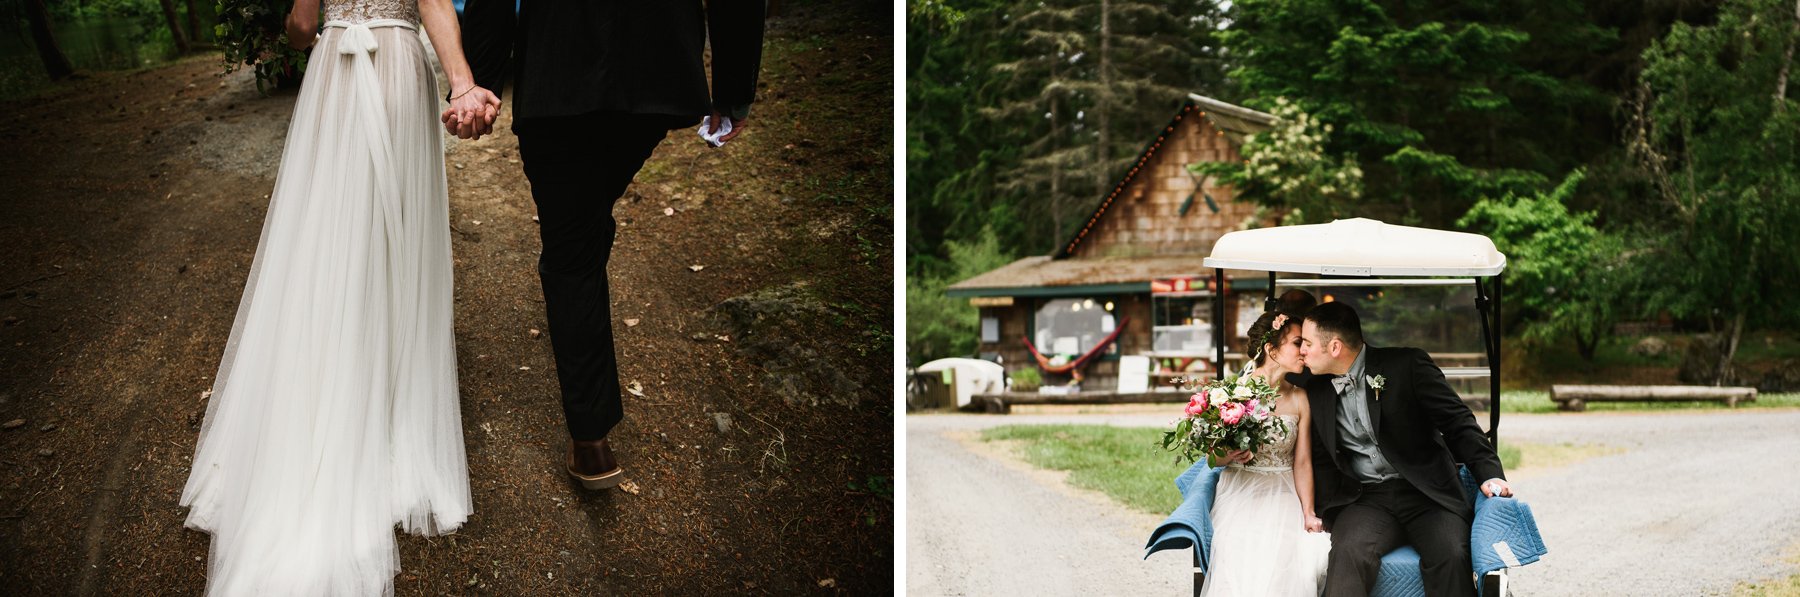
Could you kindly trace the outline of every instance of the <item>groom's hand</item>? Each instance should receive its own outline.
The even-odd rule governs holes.
[[[491,91],[475,85],[449,102],[449,107],[440,115],[447,131],[462,139],[477,139],[492,132],[492,124],[497,116],[500,100]]]
[[[1482,485],[1481,489],[1485,496],[1490,497],[1512,497],[1512,491],[1508,483],[1502,479],[1491,479]]]
[[[731,123],[733,127],[733,131],[720,138],[718,142],[722,144],[733,139],[742,133],[747,124],[747,119],[732,119]],[[715,133],[720,128],[721,122],[726,117],[716,110],[713,110],[707,133],[711,134]]]

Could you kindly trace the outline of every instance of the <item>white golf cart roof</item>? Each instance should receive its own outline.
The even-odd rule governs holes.
[[[1506,257],[1498,251],[1491,240],[1482,235],[1386,224],[1375,220],[1355,218],[1323,224],[1275,227],[1231,232],[1218,239],[1211,255],[1203,260],[1204,267],[1275,272],[1360,276],[1493,276],[1506,269]]]

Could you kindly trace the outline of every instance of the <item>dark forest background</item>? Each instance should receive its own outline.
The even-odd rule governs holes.
[[[1732,360],[1747,331],[1781,331],[1800,323],[1797,301],[1800,115],[1791,72],[1800,26],[1800,0],[1523,0],[1515,2],[1387,0],[1183,0],[1161,3],[1108,0],[908,0],[906,32],[908,357],[914,362],[973,353],[976,310],[943,294],[943,287],[1025,256],[1051,254],[1191,92],[1269,112],[1283,98],[1331,129],[1322,150],[1361,168],[1363,192],[1313,205],[1286,224],[1365,216],[1391,223],[1487,234],[1509,257],[1506,333],[1528,345],[1569,344],[1588,363],[1620,322],[1658,321],[1701,335],[1714,382],[1742,379]],[[1253,197],[1278,212],[1295,206],[1279,195]]]

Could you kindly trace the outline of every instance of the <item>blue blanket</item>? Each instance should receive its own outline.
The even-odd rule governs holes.
[[[1507,567],[1517,567],[1537,561],[1547,552],[1528,504],[1513,498],[1488,498],[1479,492],[1477,483],[1464,468],[1461,473],[1464,488],[1475,504],[1475,518],[1471,528],[1471,548],[1474,571],[1481,574]],[[1194,548],[1197,565],[1201,572],[1206,572],[1212,534],[1210,511],[1222,467],[1209,467],[1200,460],[1174,480],[1184,500],[1152,534],[1147,544],[1145,557],[1162,550]],[[1408,546],[1384,556],[1380,577],[1375,595],[1405,595],[1418,592],[1407,588],[1419,586],[1418,555]]]
[[[1224,467],[1208,467],[1206,460],[1199,460],[1174,480],[1183,497],[1183,502],[1165,521],[1154,530],[1146,547],[1145,559],[1157,551],[1194,547],[1197,565],[1203,573],[1206,568],[1212,534],[1210,510],[1214,497],[1217,482]]]

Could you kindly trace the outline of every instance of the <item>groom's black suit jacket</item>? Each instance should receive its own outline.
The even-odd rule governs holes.
[[[1461,482],[1456,463],[1464,463],[1479,482],[1504,476],[1498,456],[1473,415],[1426,352],[1415,348],[1365,348],[1364,376],[1385,376],[1385,388],[1376,400],[1376,391],[1367,391],[1368,407],[1378,445],[1385,459],[1402,476],[1425,495],[1470,522],[1474,513]],[[1312,414],[1312,460],[1316,513],[1330,526],[1340,509],[1357,501],[1362,484],[1348,473],[1347,451],[1340,447],[1337,420],[1340,399],[1331,382],[1335,375],[1290,374],[1287,380],[1306,389]]]
[[[514,0],[467,0],[461,22],[464,46],[476,83],[498,94],[510,70],[514,80],[513,114],[519,126],[533,119],[608,112],[672,116],[682,126],[694,126],[715,108],[727,115],[752,103],[756,90],[764,26],[764,0],[666,0],[644,1],[604,0],[522,0],[515,19]],[[710,36],[712,48],[713,85],[709,96],[704,51]]]

